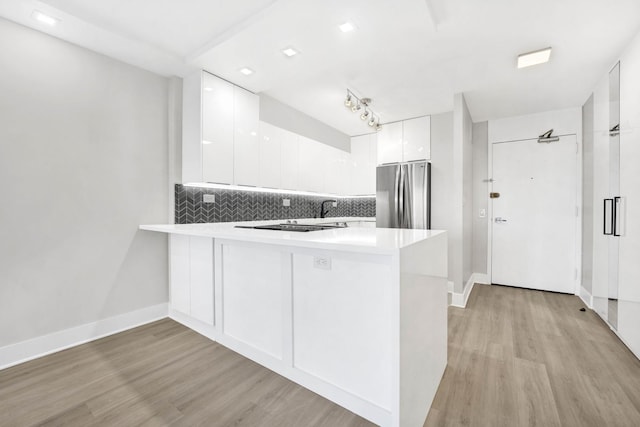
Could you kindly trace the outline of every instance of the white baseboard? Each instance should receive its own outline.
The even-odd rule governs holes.
[[[56,332],[6,346],[0,348],[0,370],[34,359],[72,347],[82,344],[129,329],[167,317],[168,313],[168,303],[163,303],[94,322]]]
[[[585,288],[581,286],[580,289],[579,296],[582,301],[589,307],[587,308],[593,309],[593,297],[590,292],[585,289]]]
[[[463,292],[459,293],[453,292],[453,282],[448,282],[451,284],[449,292],[451,293],[451,305],[456,307],[465,308],[470,294],[472,290],[475,283],[484,284],[489,284],[488,275],[480,273],[473,273],[470,277],[466,284]]]

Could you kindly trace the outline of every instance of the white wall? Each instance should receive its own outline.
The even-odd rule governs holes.
[[[167,301],[167,253],[166,236],[137,230],[138,225],[144,223],[164,223],[168,221],[167,79],[116,61],[5,20],[0,19],[0,175],[2,203],[0,209],[0,347]]]
[[[432,206],[431,213],[431,225],[432,229],[448,230],[448,280],[453,283],[455,267],[460,262],[454,257],[458,256],[461,239],[461,230],[455,216],[453,170],[454,165],[453,148],[453,112],[431,115],[431,174],[432,178],[431,189],[431,202]]]
[[[473,224],[472,237],[472,270],[474,273],[487,274],[488,224],[488,197],[489,193],[488,180],[488,122],[473,123],[473,184],[473,197],[472,220]],[[486,214],[484,218],[480,218],[480,210],[484,209]]]
[[[260,102],[259,106],[260,114],[260,120],[281,128],[345,151],[350,152],[350,136],[343,133],[303,113],[264,94],[259,94]]]
[[[462,118],[462,190],[462,278],[461,282],[462,286],[458,292],[462,291],[473,274],[472,265],[472,241],[473,219],[473,150],[472,139],[473,123],[471,117],[466,101],[463,95],[459,93],[457,105],[461,108]],[[456,113],[460,109],[454,109],[454,117]]]

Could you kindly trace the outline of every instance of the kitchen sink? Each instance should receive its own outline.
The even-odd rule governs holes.
[[[235,226],[235,228],[245,228],[266,230],[287,231],[303,232],[316,231],[339,228],[345,228],[347,224],[343,225],[339,225],[338,223],[332,224],[304,224],[284,223],[279,224],[264,225],[254,226]]]

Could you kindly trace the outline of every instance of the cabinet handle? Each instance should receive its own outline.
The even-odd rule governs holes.
[[[603,225],[603,235],[613,235],[614,221],[614,209],[613,207],[614,203],[614,199],[604,199]],[[607,212],[611,212],[610,219],[611,220],[607,221]],[[609,231],[607,231],[607,225],[609,225]]]
[[[621,211],[619,208],[621,199],[621,197],[614,197],[613,208],[613,236],[617,237],[621,236],[619,229],[620,222],[618,217]]]

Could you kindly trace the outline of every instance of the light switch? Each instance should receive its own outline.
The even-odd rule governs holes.
[[[283,200],[282,198],[282,206],[289,207],[290,205],[290,199],[288,199],[284,198]]]
[[[203,197],[203,203],[215,203],[215,194],[204,194]]]
[[[479,213],[479,217],[481,218],[485,218],[486,216],[486,209],[480,209]]]
[[[335,207],[337,207],[337,200],[336,202],[332,202],[332,206]]]

